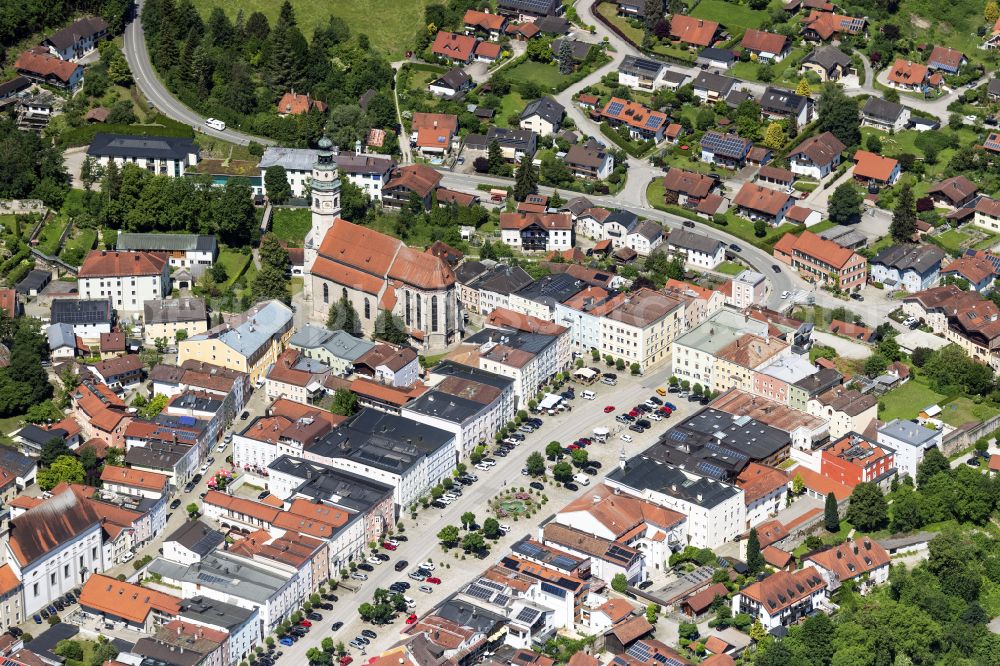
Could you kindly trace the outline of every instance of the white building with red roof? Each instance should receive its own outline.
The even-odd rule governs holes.
[[[143,313],[145,301],[165,298],[170,292],[171,286],[168,262],[165,254],[149,252],[125,252],[93,250],[86,257],[78,272],[79,299],[110,299],[113,308],[120,313]]]
[[[885,548],[869,536],[856,535],[850,540],[822,551],[806,555],[802,564],[814,566],[826,582],[828,590],[833,591],[839,588],[846,580],[856,580],[861,594],[866,594],[875,586],[888,581],[891,558]]]

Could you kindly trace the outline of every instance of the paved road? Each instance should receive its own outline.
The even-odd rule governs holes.
[[[586,487],[574,493],[547,483],[545,491],[550,501],[541,512],[527,521],[509,522],[513,531],[491,548],[491,553],[485,560],[456,558],[454,553],[443,554],[434,535],[445,525],[459,525],[461,513],[472,510],[480,524],[488,515],[488,502],[506,487],[527,486],[529,479],[519,474],[530,452],[543,452],[546,444],[553,440],[568,444],[581,436],[590,435],[596,426],[621,426],[602,410],[611,403],[621,410],[644,400],[669,377],[669,368],[664,367],[642,378],[623,377],[616,388],[598,384],[593,390],[599,395],[595,401],[574,400],[572,412],[546,418],[543,427],[531,435],[506,458],[497,458],[498,466],[488,472],[471,469],[481,480],[465,489],[459,500],[443,510],[429,509],[418,513],[419,530],[408,515],[403,517],[407,542],[401,543],[397,551],[387,553],[393,559],[375,568],[356,594],[342,588],[335,593],[340,597],[332,611],[322,611],[324,617],[307,636],[290,647],[282,647],[284,654],[278,666],[306,663],[305,653],[312,647],[319,647],[322,638],[328,636],[347,645],[364,628],[372,628],[378,635],[364,654],[377,655],[398,641],[405,614],[389,626],[373,627],[362,622],[357,611],[359,604],[370,601],[376,587],[386,588],[395,581],[410,582],[412,587],[405,593],[417,603],[416,614],[422,615],[488,567],[515,542],[527,534],[537,536],[538,524],[573,498],[586,493]],[[614,468],[622,451],[630,457],[646,448],[676,420],[676,416],[654,424],[654,428],[640,435],[633,433],[633,442],[625,444],[614,434],[606,444],[595,444],[588,448],[591,458],[600,461],[602,476]],[[406,576],[418,564],[431,558],[437,567],[435,574],[443,580],[431,594],[420,592],[417,583]],[[695,410],[695,404],[672,398],[679,408],[679,416],[687,416]],[[393,567],[402,558],[410,564],[403,572],[396,572]],[[328,630],[333,621],[344,621],[344,627],[333,634]],[[364,655],[355,649],[347,648],[357,662]],[[592,477],[595,484],[602,477]]]
[[[136,3],[135,17],[126,27],[124,35],[124,53],[136,84],[149,101],[162,113],[169,118],[187,124],[198,132],[236,144],[246,145],[253,141],[265,145],[275,145],[274,141],[244,133],[230,128],[219,131],[204,126],[206,118],[193,111],[177,99],[173,95],[159,79],[151,62],[139,16],[142,6],[142,1]]]

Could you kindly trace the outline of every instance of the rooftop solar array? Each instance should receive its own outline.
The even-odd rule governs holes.
[[[650,115],[647,119],[644,126],[651,129],[656,127],[662,123],[662,118],[658,115]]]
[[[555,567],[566,570],[570,570],[576,567],[577,561],[574,559],[562,555],[558,555],[550,560],[550,564]]]
[[[472,584],[466,589],[465,593],[472,597],[484,600],[488,600],[492,597],[494,593],[493,591],[482,587],[477,584]]]
[[[704,135],[701,142],[701,146],[705,149],[715,153],[727,156],[741,156],[745,154],[749,147],[749,142],[736,135],[730,134],[720,134],[716,132],[709,132]]]
[[[515,619],[515,621],[524,623],[530,625],[537,619],[540,614],[535,608],[525,607],[519,613]]]
[[[607,552],[607,557],[624,563],[631,561],[633,554],[630,552],[617,545],[612,545]]]
[[[615,102],[617,101],[609,103],[606,113],[609,115],[618,115],[623,110],[624,106],[621,102]]]

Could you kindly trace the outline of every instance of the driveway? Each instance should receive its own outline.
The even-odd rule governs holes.
[[[82,189],[84,186],[80,177],[82,167],[87,155],[87,146],[67,148],[64,152],[64,164],[72,179],[72,187]]]
[[[864,344],[851,340],[823,331],[814,330],[813,335],[815,343],[831,347],[836,351],[838,356],[846,358],[859,360],[868,358],[871,354],[871,348]]]

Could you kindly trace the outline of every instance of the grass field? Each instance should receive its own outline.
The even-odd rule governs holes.
[[[90,250],[94,248],[97,240],[97,230],[86,228],[82,229],[76,227],[66,241],[59,257],[71,264],[78,265]]]
[[[731,32],[733,28],[759,28],[768,16],[766,11],[753,10],[746,6],[720,0],[701,0],[698,5],[690,14],[695,17],[715,21],[727,27]]]
[[[413,47],[413,39],[418,27],[423,25],[425,6],[430,4],[429,0],[399,0],[389,4],[375,0],[342,0],[326,3],[309,0],[290,0],[300,29],[307,40],[311,40],[315,27],[326,23],[331,15],[344,19],[350,27],[353,36],[364,32],[373,46],[389,55],[391,59],[397,59],[404,55],[405,51]],[[282,3],[269,0],[236,0],[230,3],[219,0],[192,0],[195,6],[206,21],[213,7],[222,7],[232,20],[241,9],[245,17],[256,11],[264,12],[273,27]]]
[[[301,247],[307,234],[311,227],[311,211],[307,208],[275,208],[272,213],[271,230],[279,239],[283,240],[296,247]]]
[[[223,248],[220,252],[218,261],[225,267],[227,276],[226,289],[230,288],[243,271],[252,257],[248,254],[243,254],[233,250]]]
[[[939,242],[947,249],[957,251],[961,249],[969,240],[969,236],[957,229],[952,229],[941,234],[936,237]]]
[[[919,412],[924,408],[938,403],[947,396],[938,393],[917,379],[911,379],[910,381],[880,397],[879,402],[885,406],[885,410],[880,410],[879,419],[885,421],[890,421],[897,418],[905,420],[915,418]]]
[[[737,275],[744,271],[745,267],[734,262],[728,261],[723,261],[715,270],[718,272],[728,275]]]
[[[552,63],[541,63],[527,60],[509,69],[505,69],[507,79],[513,83],[533,81],[545,89],[545,87],[555,90],[561,90],[569,84],[570,77],[560,73],[556,64]]]
[[[626,18],[617,15],[617,4],[608,2],[598,5],[596,11],[609,22],[614,25],[628,38],[637,44],[641,44],[644,36],[643,30],[632,27]]]

